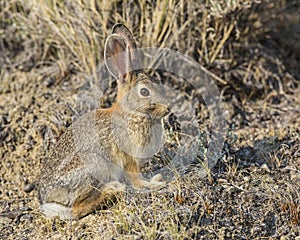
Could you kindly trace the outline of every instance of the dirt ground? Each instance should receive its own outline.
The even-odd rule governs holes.
[[[0,195],[0,239],[300,239],[300,15],[300,1],[237,1],[231,5],[226,1],[203,1],[196,3],[192,1],[160,1],[156,3],[149,1],[138,4],[131,1],[108,3],[100,1],[92,3],[77,0],[72,3],[53,1],[30,2],[8,1],[0,3]],[[51,147],[76,117],[94,107],[100,100],[89,91],[93,82],[85,80],[96,78],[95,69],[102,62],[104,40],[115,22],[123,22],[132,29],[140,46],[167,47],[187,55],[210,71],[211,77],[218,86],[227,114],[225,131],[227,136],[218,162],[204,179],[200,173],[201,161],[193,163],[184,174],[169,181],[166,188],[155,192],[133,192],[129,187],[122,199],[109,209],[98,211],[79,220],[67,221],[46,219],[40,212],[35,186],[46,155]],[[209,114],[202,98],[189,89],[185,81],[163,72],[157,72],[156,76],[170,87],[178,89],[190,99],[197,99],[196,115],[201,133],[209,135]],[[108,107],[115,98],[116,83],[112,80],[100,86],[103,95],[99,103]],[[198,153],[200,161],[207,150],[207,142],[198,140],[202,143]],[[81,102],[81,95],[92,97],[93,101]],[[173,126],[169,119],[169,132]]]

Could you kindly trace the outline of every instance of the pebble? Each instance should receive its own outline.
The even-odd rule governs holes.
[[[243,178],[244,183],[245,182],[249,182],[250,181],[250,177],[246,176]]]
[[[27,193],[30,193],[33,189],[34,191],[35,185],[30,183],[28,184],[27,184],[23,187],[23,191]]]
[[[222,184],[223,183],[228,183],[227,179],[220,178],[219,177],[218,182]]]
[[[27,206],[22,206],[24,207],[20,207],[20,211],[24,212],[25,211],[30,211],[33,209]]]
[[[21,216],[20,221],[29,221],[27,222],[32,223],[33,217],[31,214],[23,214],[25,215]]]
[[[266,172],[270,172],[269,168],[266,163],[265,163],[261,165],[260,168],[266,171]]]
[[[10,211],[12,212],[5,213],[5,217],[6,217],[13,220],[18,218],[21,214],[21,212],[19,211]]]

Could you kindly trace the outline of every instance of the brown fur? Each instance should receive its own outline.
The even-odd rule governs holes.
[[[144,147],[149,146],[148,151],[152,151],[151,138],[155,141],[161,137],[158,133],[150,133],[153,126],[161,126],[161,120],[169,111],[161,89],[152,78],[142,71],[129,71],[133,64],[137,64],[136,59],[137,55],[133,51],[132,46],[136,46],[135,42],[127,42],[133,41],[133,37],[127,28],[123,25],[117,24],[113,30],[119,34],[114,33],[107,39],[105,53],[106,64],[110,72],[118,79],[118,96],[115,104],[110,109],[98,109],[82,116],[68,128],[48,155],[46,163],[39,180],[39,195],[42,210],[48,218],[56,214],[62,218],[80,218],[105,205],[115,196],[120,194],[126,189],[123,180],[125,176],[134,187],[141,188],[155,188],[163,186],[165,182],[160,182],[161,175],[154,176],[149,182],[142,178],[139,172],[139,159],[148,157]],[[63,206],[66,210],[70,209],[71,215],[63,215],[60,210],[55,211],[55,206]],[[140,88],[146,88],[151,92],[149,97],[141,96]],[[126,59],[110,59],[124,51],[126,52]],[[135,62],[130,61],[134,53]],[[48,211],[54,211],[53,215]],[[124,73],[125,68],[128,72]]]

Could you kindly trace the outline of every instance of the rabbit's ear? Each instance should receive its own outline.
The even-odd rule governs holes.
[[[131,57],[131,61],[133,69],[136,70],[140,69],[140,65],[138,53],[136,47],[137,49],[137,46],[132,33],[131,32],[126,26],[120,23],[118,23],[113,26],[112,32],[117,34],[120,35],[125,38],[128,44],[129,49]]]
[[[128,48],[128,44],[126,40],[121,36],[117,34],[111,34],[106,40],[104,53],[104,57],[106,65],[110,73],[117,79],[121,81],[124,81],[128,72],[131,71],[131,63],[130,54]]]

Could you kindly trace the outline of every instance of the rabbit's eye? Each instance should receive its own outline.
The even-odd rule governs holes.
[[[145,97],[146,97],[150,95],[150,91],[146,88],[141,88],[140,90],[140,94]]]

